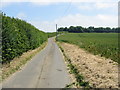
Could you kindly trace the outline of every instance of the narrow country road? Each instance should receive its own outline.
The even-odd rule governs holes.
[[[54,38],[49,38],[48,41],[48,45],[40,52],[35,56],[33,57],[31,61],[30,61],[19,71],[14,74],[2,83],[2,87],[5,88],[63,88],[68,84],[70,83],[70,79],[66,69],[66,67],[64,63],[64,60],[59,48],[55,42],[54,43]]]

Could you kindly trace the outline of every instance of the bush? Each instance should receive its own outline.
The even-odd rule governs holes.
[[[38,47],[44,42],[47,40],[47,34],[42,31],[39,30],[32,25],[28,23],[27,22],[16,18],[12,18],[5,15],[1,14],[2,18],[2,60],[0,62],[5,63],[9,62],[14,58],[21,55],[23,53],[29,50],[30,50],[34,49]]]

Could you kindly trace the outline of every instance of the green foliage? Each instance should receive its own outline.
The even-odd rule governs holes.
[[[70,69],[70,73],[75,75],[75,76],[77,83],[78,86],[82,86],[85,87],[90,88],[89,83],[85,81],[84,80],[83,76],[81,75],[80,75],[78,70],[73,64],[69,62],[68,68],[69,66]]]
[[[119,32],[120,34],[120,29],[119,31],[120,28],[115,28],[105,27],[107,28],[100,27],[96,28],[92,26],[91,26],[87,28],[79,26],[73,27],[75,26],[70,26],[69,28],[65,27],[65,28],[62,27],[57,30],[60,32],[64,32],[62,31],[73,33],[86,33],[84,32],[89,33],[94,33],[92,32],[97,33],[112,33],[110,32],[114,33],[118,33]]]
[[[78,45],[79,46],[82,48],[83,48],[89,51],[90,52],[94,53],[95,55],[99,55],[98,54],[107,58],[109,58],[119,63],[120,63],[120,59],[119,61],[120,56],[118,52],[119,52],[118,41],[118,34],[116,33],[81,33],[77,34],[73,33],[69,33],[69,34],[62,35],[58,37],[58,40],[64,42],[66,42]]]
[[[2,17],[2,60],[0,62],[4,63],[9,62],[14,58],[21,55],[22,53],[27,51],[30,50],[34,49],[40,46],[43,42],[47,40],[47,34],[39,30],[32,25],[28,23],[27,22],[16,18],[12,18],[4,15],[2,14],[1,13]]]
[[[58,33],[54,32],[49,33],[51,32],[47,32],[48,38],[53,37],[57,35],[57,36],[63,34],[67,33],[63,31],[64,32],[56,32]]]
[[[48,38],[56,36],[56,32],[51,32],[53,33],[47,33],[48,37]]]

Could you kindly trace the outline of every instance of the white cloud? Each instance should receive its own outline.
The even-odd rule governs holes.
[[[55,30],[55,24],[58,24],[58,27],[63,27],[76,26],[80,26],[87,27],[91,26],[100,27],[115,27],[119,26],[117,24],[118,17],[114,15],[105,15],[99,14],[95,16],[87,16],[79,14],[75,14],[77,15],[69,15],[62,18],[57,19],[51,22],[45,21],[44,22],[38,21],[31,21],[30,23],[34,25],[41,30],[45,31],[46,32],[52,32],[50,31],[54,32]]]
[[[34,5],[35,6],[43,6],[50,5],[53,4],[51,5],[55,4],[54,5],[59,3],[57,2],[31,2],[30,4]]]
[[[118,2],[118,0],[1,0],[2,8],[4,8],[4,7],[16,2],[20,2],[18,3],[25,2],[29,2],[33,4],[34,5],[40,6],[43,5],[47,5],[54,4],[62,2],[69,2],[73,3],[84,2],[92,2],[96,3],[103,2]],[[106,7],[105,3],[104,5],[98,4],[97,4],[99,8]],[[84,5],[85,9],[89,9],[87,8],[89,7],[85,6]],[[82,8],[82,7],[81,6],[81,8]]]
[[[96,2],[95,7],[99,9],[106,8],[112,8],[117,7],[117,3],[99,3],[101,2],[97,3]]]
[[[27,17],[25,13],[21,12],[19,12],[16,17],[20,19],[25,19]]]
[[[118,0],[2,0],[2,2],[118,2]]]
[[[53,21],[54,22],[42,21],[44,22],[38,21],[29,21],[29,23],[30,23],[40,30],[47,32],[55,32],[55,22]]]
[[[94,10],[92,9],[94,8],[89,5],[84,5],[80,4],[82,5],[78,6],[79,9],[86,10]]]
[[[113,3],[109,2],[97,2],[93,3],[89,3],[81,4],[83,3],[79,4],[76,4],[77,7],[82,10],[91,10],[100,9],[104,9],[115,10],[116,8],[116,11],[118,7],[118,3],[116,2],[111,2]]]
[[[60,20],[56,20],[61,26],[64,25],[68,25],[66,26],[70,25],[68,26],[73,25],[75,25],[73,26],[79,25],[87,27],[92,25],[93,26],[103,26],[103,27],[107,26],[114,27],[112,26],[117,26],[117,16],[111,15],[103,15],[99,14],[95,16],[89,16],[78,14],[74,15],[69,15],[65,17]]]
[[[0,1],[0,8],[3,8],[10,5],[12,2],[3,2],[1,3]]]

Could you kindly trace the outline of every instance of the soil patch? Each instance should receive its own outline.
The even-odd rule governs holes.
[[[103,58],[105,57],[101,57],[98,55],[94,55],[88,52],[83,49],[79,48],[78,46],[66,43],[61,43],[60,45],[64,50],[65,54],[71,59],[72,63],[73,64],[75,65],[81,74],[85,77],[85,81],[88,81],[92,87],[97,88],[118,88],[118,63],[113,61],[114,60]]]

